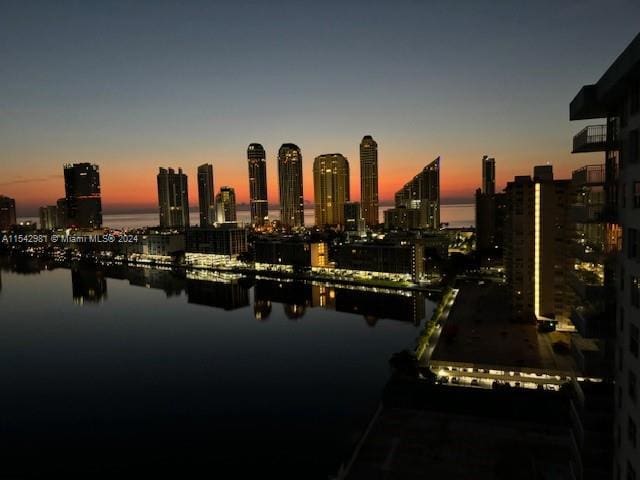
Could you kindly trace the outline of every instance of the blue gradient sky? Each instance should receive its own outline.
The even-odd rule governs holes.
[[[155,205],[155,176],[158,166],[181,166],[190,174],[192,202],[196,202],[195,167],[210,161],[216,170],[216,185],[234,185],[240,201],[247,201],[246,145],[257,140],[267,148],[271,201],[277,201],[276,152],[281,142],[295,142],[303,149],[306,199],[312,199],[311,164],[319,153],[341,152],[350,159],[352,170],[352,193],[359,198],[358,144],[363,134],[372,134],[379,144],[382,198],[386,199],[422,166],[441,154],[443,196],[450,199],[469,198],[480,181],[480,159],[484,153],[496,156],[499,184],[518,174],[528,174],[535,163],[552,162],[559,177],[584,164],[601,161],[601,155],[569,155],[571,138],[584,124],[568,122],[568,104],[583,84],[594,82],[640,30],[640,3],[631,1],[441,2],[412,1],[180,2],[0,1],[0,194],[15,196],[20,216],[63,195],[62,163],[88,161],[101,165],[104,204],[106,212]]]

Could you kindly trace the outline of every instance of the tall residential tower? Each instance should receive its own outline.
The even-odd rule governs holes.
[[[258,143],[251,143],[248,147],[247,152],[249,180],[250,209],[251,213],[251,224],[254,226],[262,226],[268,218],[267,184],[266,167],[266,158],[265,151],[262,145]]]
[[[303,186],[302,156],[300,149],[297,145],[290,143],[285,143],[280,148],[278,154],[278,169],[280,201],[281,221],[282,225],[288,227],[300,227],[304,226],[304,209]]]
[[[338,153],[321,155],[315,158],[313,167],[314,181],[315,220],[316,226],[345,226],[344,206],[350,199],[349,168],[348,160],[342,155]]]
[[[491,195],[495,194],[495,159],[489,157],[485,155],[482,159],[482,193],[486,194]]]
[[[0,195],[0,230],[8,229],[11,226],[16,224],[16,213],[15,200],[12,198],[6,196]]]
[[[76,164],[65,164],[64,169],[65,193],[65,206],[66,216],[65,223],[67,227],[88,228],[101,228],[102,224],[102,211],[99,170],[98,165],[87,163],[78,163]]]
[[[198,167],[197,171],[199,202],[200,224],[201,227],[207,227],[211,226],[215,223],[216,219],[213,165],[209,164],[205,164]]]
[[[363,137],[360,145],[361,195],[361,208],[362,216],[368,226],[373,226],[379,224],[379,208],[378,185],[378,155],[377,144],[370,134]]]
[[[594,124],[585,127],[573,138],[573,152],[602,152],[605,167],[604,176],[604,191],[605,195],[602,219],[606,224],[607,236],[616,240],[618,236],[615,232],[622,228],[622,249],[616,256],[618,265],[613,278],[617,292],[616,319],[612,329],[616,332],[615,363],[615,416],[614,435],[615,441],[614,478],[631,479],[640,478],[639,432],[640,426],[640,34],[638,34],[596,83],[583,86],[570,104],[570,120],[599,120]],[[605,283],[609,282],[605,269]]]
[[[439,174],[440,156],[433,161],[428,164],[395,194],[395,208],[385,211],[385,223],[392,228],[401,228],[395,221],[400,218],[405,217],[404,213],[409,213],[414,220],[408,228],[413,229],[440,229],[440,203]]]
[[[234,188],[227,186],[222,186],[216,197],[217,217],[217,222],[222,223],[237,222],[236,209],[236,197]]]
[[[182,173],[182,169],[178,169],[178,174],[171,168],[166,169],[161,167],[157,176],[158,197],[159,205],[160,228],[174,228],[181,229],[189,226],[189,213],[188,192],[187,175]]]

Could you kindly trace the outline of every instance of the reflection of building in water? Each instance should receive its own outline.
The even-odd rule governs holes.
[[[106,299],[107,293],[107,284],[105,275],[102,271],[89,268],[73,268],[71,271],[72,287],[72,291],[74,303],[81,305],[85,303],[99,303]]]
[[[292,320],[296,320],[303,317],[306,312],[306,306],[298,304],[284,304],[284,313],[288,318]]]
[[[373,318],[380,319],[389,319],[412,322],[417,325],[425,316],[425,300],[423,294],[419,292],[415,292],[410,295],[388,294],[346,289],[338,289],[335,296],[335,309],[338,311],[362,315],[366,318],[368,323],[373,322]]]
[[[268,302],[281,303],[285,305],[285,314],[290,318],[299,318],[303,316],[307,307],[319,307],[364,316],[368,324],[374,325],[378,319],[391,319],[411,322],[417,325],[425,316],[425,299],[423,294],[419,292],[385,293],[322,285],[314,285],[298,282],[283,282],[267,280],[258,280],[255,286],[254,295],[256,304]]]
[[[256,320],[263,321],[267,320],[271,313],[272,307],[271,301],[267,300],[256,300],[254,303],[254,316]]]
[[[140,286],[147,288],[163,290],[168,297],[181,295],[185,288],[185,279],[175,275],[170,271],[151,268],[129,268],[126,272],[126,278],[131,285]]]
[[[249,306],[249,293],[248,289],[236,281],[228,282],[224,282],[197,280],[188,279],[187,282],[187,288],[188,302],[190,303],[210,306],[227,310],[232,310],[244,307]]]
[[[284,313],[290,319],[296,319],[301,318],[305,314],[307,306],[311,306],[312,294],[312,289],[311,285],[299,282],[284,282],[265,280],[257,280],[254,290],[254,302],[260,302],[279,303],[284,304]]]

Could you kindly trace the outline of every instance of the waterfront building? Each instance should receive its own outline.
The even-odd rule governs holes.
[[[267,186],[266,163],[266,156],[265,151],[262,145],[258,143],[251,143],[248,147],[247,151],[248,165],[251,223],[254,227],[264,225],[268,220],[268,205]]]
[[[290,143],[285,143],[280,148],[278,152],[278,167],[280,210],[280,218],[282,226],[295,228],[304,226],[304,208],[303,185],[302,155],[300,149],[297,145]]]
[[[547,318],[568,321],[570,305],[569,292],[566,276],[571,265],[569,247],[571,235],[568,214],[568,207],[571,200],[571,180],[554,180],[552,167],[548,165],[534,167],[534,176],[518,176],[507,184],[506,193],[505,244],[505,264],[507,283],[511,296],[511,306],[514,317],[522,321],[530,322]]]
[[[311,246],[309,242],[302,239],[294,238],[290,239],[274,240],[268,239],[254,241],[254,252],[256,269],[278,269],[283,266],[285,270],[306,269],[311,269]]]
[[[615,232],[618,224],[622,232],[622,247],[617,257],[618,263],[615,276],[616,302],[615,390],[614,459],[614,478],[631,479],[640,477],[640,457],[638,453],[638,427],[640,420],[639,381],[640,373],[640,136],[640,35],[639,33],[615,60],[596,83],[583,86],[570,104],[570,119],[579,121],[601,119],[599,123],[584,127],[573,139],[573,152],[604,152],[604,194],[603,221],[611,225],[606,231]],[[611,241],[617,238],[614,232]]]
[[[422,171],[415,176],[400,189],[395,195],[395,207],[400,208],[404,207],[408,210],[416,210],[419,217],[419,229],[439,229],[440,225],[440,202],[439,179],[440,156],[433,161],[425,166]],[[391,221],[396,217],[391,213],[387,220]],[[390,228],[400,228],[402,227],[390,224]]]
[[[6,196],[0,195],[0,230],[7,230],[12,226],[16,224],[16,208],[14,199]]]
[[[235,222],[237,221],[236,210],[236,197],[234,188],[227,186],[222,186],[220,192],[216,195],[217,223],[224,223]]]
[[[56,205],[52,205],[48,206],[44,206],[39,208],[39,212],[40,230],[53,230],[58,228],[58,209]]]
[[[338,153],[321,155],[315,158],[313,167],[314,181],[315,221],[316,225],[321,227],[328,226],[337,226],[344,227],[345,222],[344,211],[344,204],[350,200],[349,165],[348,160],[342,155]]]
[[[375,140],[369,135],[365,135],[360,144],[360,168],[361,202],[362,216],[367,226],[371,227],[379,225],[379,208],[378,185],[378,146]]]
[[[378,241],[380,242],[344,243],[336,247],[333,260],[336,268],[351,274],[355,272],[369,276],[386,277],[399,280],[417,280],[424,274],[424,247],[417,242],[413,243],[405,242],[401,243]]]
[[[247,251],[247,232],[245,229],[228,226],[221,226],[210,228],[192,228],[186,231],[186,252],[191,253],[230,256],[238,255]]]
[[[98,165],[88,163],[64,164],[65,200],[65,226],[74,228],[99,229],[102,225],[102,208],[99,169]]]
[[[183,173],[180,167],[177,173],[171,168],[167,169],[160,167],[157,177],[157,181],[159,208],[160,227],[168,229],[184,229],[189,227],[189,210],[188,187],[188,180],[187,175]]]
[[[209,164],[203,164],[198,167],[197,171],[199,203],[200,225],[202,227],[208,227],[213,225],[216,221],[216,215],[214,181],[213,165]]]

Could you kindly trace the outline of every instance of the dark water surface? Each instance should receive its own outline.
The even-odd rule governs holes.
[[[171,474],[179,478],[241,478],[244,472],[259,470],[265,476],[327,478],[350,453],[377,406],[382,389],[389,376],[388,360],[392,353],[413,345],[423,319],[431,314],[433,303],[419,294],[385,294],[272,280],[242,279],[228,283],[188,279],[184,274],[158,270],[84,267],[45,269],[39,261],[4,261],[1,273],[0,310],[0,446],[4,459],[0,464],[0,478],[37,478],[59,473],[69,478],[124,477],[134,473],[139,478]],[[218,476],[232,468],[236,475]]]

